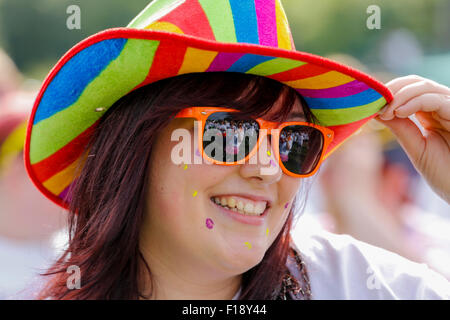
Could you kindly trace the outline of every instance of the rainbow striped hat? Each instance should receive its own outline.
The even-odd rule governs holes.
[[[118,100],[133,90],[159,80],[187,73],[224,71],[245,73],[268,77],[291,87],[303,95],[320,124],[335,131],[335,139],[327,150],[327,155],[371,118],[388,102],[392,101],[392,95],[384,85],[369,76],[351,68],[321,57],[295,50],[289,26],[280,0],[154,0],[125,28],[112,28],[96,34],[82,41],[67,52],[50,72],[42,86],[29,120],[25,145],[25,162],[29,176],[45,196],[66,209],[68,204],[65,198],[73,181],[77,160],[81,158],[84,147],[103,114]]]

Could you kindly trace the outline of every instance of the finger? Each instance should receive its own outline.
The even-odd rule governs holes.
[[[421,77],[416,75],[410,75],[403,77],[395,78],[385,84],[394,96],[400,89],[409,84],[417,82],[424,80],[425,79]],[[386,104],[378,113],[379,115],[384,114],[387,109],[389,108],[390,104]]]
[[[440,118],[438,114],[435,112],[428,113],[426,112],[419,111],[414,114],[415,118],[419,121],[423,128],[424,128],[428,130],[434,130],[439,129],[444,130],[450,132],[450,121]]]
[[[413,163],[417,163],[423,153],[423,151],[425,148],[425,140],[419,128],[411,119],[407,118],[395,118],[395,119],[386,121],[377,116],[375,119],[379,121],[388,127],[393,133],[397,137],[398,141],[403,148],[406,152]]]
[[[417,82],[421,81],[426,80],[425,78],[415,75],[410,75],[402,77],[396,78],[392,80],[385,84],[394,95],[402,88],[407,85]]]
[[[439,113],[433,112],[432,115],[433,120],[438,121],[446,130],[450,132],[450,119],[446,118],[444,119]],[[417,113],[420,114],[420,112]],[[448,97],[449,98],[450,100],[450,97]]]
[[[431,93],[426,93],[414,98],[410,100],[405,104],[400,106],[394,110],[396,116],[400,118],[405,118],[419,111],[428,112],[435,112],[442,118],[446,120],[450,120],[450,97],[441,94]],[[382,118],[386,120],[383,116]]]
[[[398,90],[397,91],[392,102],[383,110],[382,109],[383,113],[380,112],[381,118],[385,120],[390,120],[395,116],[394,112],[399,106],[403,105],[413,98],[424,94],[431,93],[439,93],[445,95],[450,94],[450,89],[447,87],[430,80],[425,79],[422,81],[418,81],[411,83],[407,84]]]

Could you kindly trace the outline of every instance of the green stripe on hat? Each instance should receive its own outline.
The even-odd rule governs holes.
[[[212,1],[208,0],[198,0],[202,7],[208,19],[214,34],[216,41],[225,42],[237,43],[236,32],[234,26],[234,22],[230,4],[228,0],[216,0]]]
[[[33,126],[31,138],[30,160],[31,164],[37,163],[50,156],[66,145],[97,121],[107,109],[145,80],[153,60],[155,52],[159,45],[159,41],[151,40],[129,39],[120,55],[108,65],[106,69],[86,87],[79,99],[71,106],[38,123]],[[94,111],[99,107],[104,107],[105,111],[99,112]]]
[[[166,12],[178,4],[181,4],[185,1],[181,0],[154,0],[143,10],[142,10],[140,14],[128,24],[127,28],[140,28],[142,29],[148,26],[151,19],[156,20],[151,17],[156,14],[159,16],[161,15],[161,12]]]
[[[356,107],[349,108],[329,109],[311,109],[312,113],[320,120],[320,125],[325,126],[332,126],[348,124],[371,116],[380,110],[382,106],[384,106],[386,102],[385,98],[381,96],[381,98],[371,103],[364,105]]]
[[[292,59],[281,58],[277,58],[262,63],[254,67],[245,73],[260,75],[261,76],[267,76],[271,75],[275,73],[280,73],[300,66],[306,64],[306,62],[292,60]]]

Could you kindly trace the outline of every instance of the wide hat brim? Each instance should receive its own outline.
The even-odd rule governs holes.
[[[38,189],[49,199],[64,208],[68,208],[67,194],[74,177],[77,164],[92,133],[102,115],[119,99],[135,89],[162,79],[188,73],[224,71],[252,74],[274,79],[295,89],[304,96],[311,110],[321,125],[334,130],[334,139],[326,152],[326,157],[364,124],[375,116],[378,111],[393,98],[387,87],[368,75],[354,69],[316,55],[254,44],[218,42],[164,31],[115,28],[98,33],[77,44],[64,55],[47,76],[36,99],[28,124],[24,158],[27,172]]]

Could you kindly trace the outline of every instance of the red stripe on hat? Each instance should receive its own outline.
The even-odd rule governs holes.
[[[187,48],[186,46],[180,46],[180,44],[172,41],[161,41],[161,42],[156,51],[153,60],[152,65],[148,74],[145,80],[135,88],[133,90],[162,79],[172,77],[177,75],[180,68],[181,68]]]
[[[327,155],[331,152],[348,138],[354,134],[358,129],[371,119],[375,118],[377,114],[375,114],[363,119],[358,121],[347,124],[335,126],[329,126],[328,128],[334,131],[334,136],[333,140],[328,147],[325,154]]]
[[[330,71],[330,69],[311,64],[305,64],[296,68],[283,72],[275,74],[268,76],[270,78],[279,81],[293,81],[307,78],[316,76]]]
[[[45,181],[66,168],[67,166],[71,165],[74,161],[80,157],[94,130],[100,120],[99,120],[79,135],[69,143],[65,146],[47,158],[31,166],[35,174],[39,181]]]
[[[210,40],[215,40],[214,34],[208,19],[203,9],[198,0],[193,1],[187,1],[182,4],[169,13],[157,21],[162,22],[167,22],[171,23],[175,25],[182,30],[184,34],[204,38]]]

